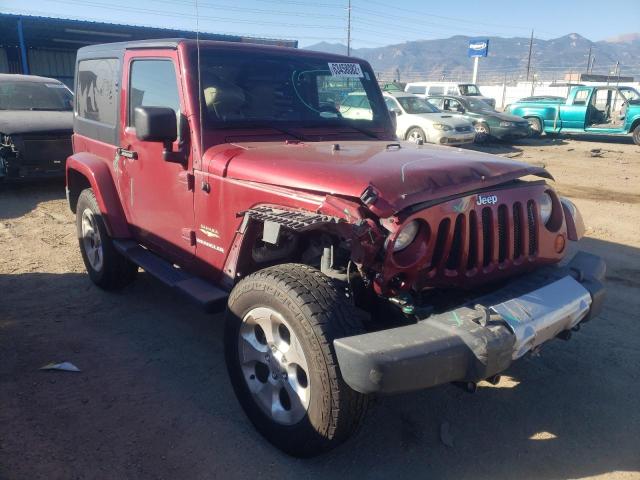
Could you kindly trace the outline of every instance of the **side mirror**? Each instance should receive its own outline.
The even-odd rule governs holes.
[[[136,136],[138,140],[154,142],[173,143],[177,138],[177,129],[176,114],[173,109],[165,107],[136,107],[134,111],[134,126],[136,130]]]
[[[163,142],[163,159],[168,162],[173,163],[178,163],[186,167],[188,162],[186,143],[189,135],[187,119],[181,114],[176,118],[176,113],[173,109],[166,107],[136,107],[134,111],[134,126],[136,130],[136,136],[140,141]],[[172,151],[172,144],[178,137],[178,122],[180,126],[180,141],[177,151]]]
[[[395,112],[396,116],[398,116],[402,115],[402,111],[399,109],[394,109],[393,111]]]
[[[457,109],[456,109],[458,113],[464,113],[465,111],[465,110],[462,106],[458,106]]]

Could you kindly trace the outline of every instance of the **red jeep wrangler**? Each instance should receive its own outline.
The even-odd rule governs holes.
[[[363,60],[301,50],[244,44],[174,40],[153,40],[81,47],[77,56],[73,154],[67,161],[67,191],[70,207],[76,214],[80,248],[90,278],[107,291],[132,283],[139,267],[211,309],[227,301],[225,333],[226,364],[237,396],[251,421],[268,440],[290,454],[307,457],[339,445],[361,424],[371,394],[404,392],[454,382],[472,391],[480,380],[494,381],[512,362],[556,336],[565,339],[600,310],[604,296],[602,259],[576,249],[584,228],[578,210],[543,180],[551,177],[543,168],[488,155],[450,148],[395,142],[393,122],[370,66]],[[365,92],[358,115],[347,115],[341,101],[351,91]]]

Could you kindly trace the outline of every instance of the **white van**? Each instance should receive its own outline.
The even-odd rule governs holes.
[[[443,82],[411,82],[406,84],[405,92],[412,93],[423,98],[434,96],[451,95],[455,96],[472,97],[482,100],[495,108],[495,99],[483,96],[480,91],[477,85],[469,83]]]

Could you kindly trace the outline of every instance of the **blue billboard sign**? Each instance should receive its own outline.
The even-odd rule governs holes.
[[[488,53],[489,43],[489,39],[485,38],[476,38],[474,39],[470,39],[468,49],[468,57],[474,58],[475,57],[487,57]]]

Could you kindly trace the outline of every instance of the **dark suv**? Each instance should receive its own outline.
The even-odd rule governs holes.
[[[73,115],[73,94],[64,84],[55,79],[26,75],[0,74],[0,180],[19,179],[56,176],[60,177],[64,176],[66,158],[72,153],[71,142]]]

